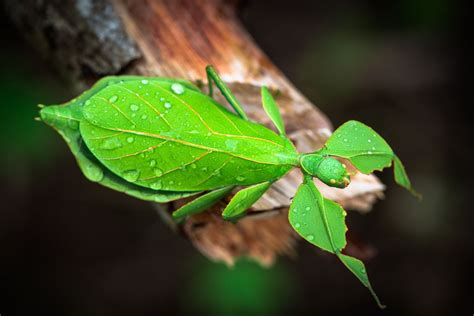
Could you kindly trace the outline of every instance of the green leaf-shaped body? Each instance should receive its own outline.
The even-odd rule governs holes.
[[[191,85],[179,81],[160,78],[126,77],[102,79],[107,83],[93,89],[81,99],[82,107],[78,110],[78,121],[80,136],[93,156],[109,171],[128,182],[138,186],[154,190],[175,191],[180,192],[209,190],[232,185],[247,185],[278,179],[298,163],[298,156],[292,143],[261,125],[241,119]],[[67,105],[62,107],[58,115],[67,109]]]
[[[271,184],[295,167],[301,167],[304,179],[293,200],[289,214],[289,222],[298,234],[317,247],[335,254],[354,275],[371,291],[378,303],[382,306],[370,285],[364,264],[359,260],[341,253],[346,243],[345,211],[339,204],[325,199],[313,183],[314,176],[330,186],[343,188],[349,184],[349,176],[344,165],[332,156],[348,159],[360,172],[367,173],[386,168],[393,164],[396,182],[415,193],[400,160],[383,138],[369,127],[359,122],[350,121],[339,127],[319,151],[300,155],[285,134],[284,123],[276,103],[268,89],[262,88],[262,102],[265,110],[278,131],[279,135],[263,126],[250,121],[241,106],[210,65],[206,70],[209,77],[209,89],[212,95],[212,79],[237,114],[229,111],[190,83],[179,79],[151,78],[130,76],[108,77],[101,80],[91,89],[66,104],[43,108],[40,112],[42,120],[56,129],[67,142],[85,176],[90,180],[141,199],[162,203],[209,191],[184,205],[173,213],[173,217],[178,221],[212,206],[238,186],[248,186],[235,194],[223,212],[224,219],[237,220],[270,188]]]

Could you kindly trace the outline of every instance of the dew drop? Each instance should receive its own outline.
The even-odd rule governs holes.
[[[166,99],[162,97],[161,96],[160,101],[164,101]]]
[[[169,185],[173,185],[174,183],[174,181],[172,180],[168,182]]]
[[[245,177],[241,176],[237,176],[236,179],[237,181],[241,182],[245,180]]]
[[[118,99],[119,98],[115,95],[114,95],[110,97],[109,100],[109,101],[113,103],[117,101]]]
[[[147,118],[147,114],[146,116],[145,114],[141,116],[141,119],[146,120]]]
[[[202,167],[201,169],[202,171],[206,171],[209,169],[206,167]]]
[[[313,241],[314,240],[314,236],[312,235],[307,235],[306,239],[310,241]]]
[[[181,84],[177,83],[173,83],[171,86],[171,89],[174,93],[179,95],[184,93],[184,88]]]
[[[104,176],[103,171],[102,169],[95,165],[90,163],[91,164],[87,164],[84,169],[84,172],[86,176],[89,180],[94,182],[98,182],[102,180]]]
[[[294,227],[295,225],[295,228],[299,228],[301,225],[299,223],[295,223]]]
[[[92,101],[88,100],[85,102],[85,106],[88,106],[91,102]]]
[[[131,170],[125,171],[122,175],[124,179],[130,182],[134,182],[138,180],[140,173],[138,170],[133,169]]]
[[[173,106],[168,102],[166,102],[164,105],[165,108],[169,109]]]
[[[370,151],[368,151],[367,154],[371,155],[373,153]]]
[[[190,168],[195,169],[197,168],[197,165],[195,163],[191,163],[193,164],[190,164]]]
[[[298,211],[296,207],[295,209],[294,207],[293,212],[297,213],[297,211]]]
[[[163,175],[163,171],[162,170],[158,168],[154,168],[153,171],[155,175],[155,176],[159,177]]]
[[[162,188],[162,181],[160,180],[159,180],[152,182],[150,185],[151,189],[158,190]]]
[[[155,167],[156,165],[156,160],[153,159],[149,161],[150,168],[151,167]]]
[[[309,211],[310,209],[309,205],[308,207],[305,208],[306,211]]]
[[[344,138],[343,141],[346,142],[349,140],[346,138]]]
[[[370,143],[373,141],[370,139],[366,140]]]
[[[148,80],[144,79],[140,81],[142,82],[140,83],[144,84],[148,84],[150,82]]]
[[[138,110],[139,108],[139,106],[135,104],[131,104],[130,106],[130,110],[134,111],[134,112]]]
[[[377,148],[373,147],[372,146],[372,150],[375,150]]]
[[[126,137],[128,138],[126,139],[128,143],[133,143],[134,141],[134,137],[132,136],[128,136],[130,137]]]
[[[116,149],[122,147],[122,144],[118,138],[108,138],[103,141],[100,146],[101,149],[110,150]]]
[[[77,130],[79,127],[79,122],[75,120],[69,119],[68,122],[68,126],[72,129]]]

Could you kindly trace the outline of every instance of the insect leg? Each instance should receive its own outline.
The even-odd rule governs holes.
[[[271,182],[263,182],[248,187],[236,193],[222,213],[222,215],[225,220],[234,221],[244,215],[244,212],[254,204],[271,186]]]
[[[212,206],[220,200],[231,192],[234,187],[230,186],[211,191],[191,201],[178,209],[178,210],[174,211],[172,215],[174,219],[178,221],[184,218],[193,214],[199,213],[207,209]]]
[[[264,109],[267,114],[275,126],[278,130],[281,136],[286,136],[285,128],[283,120],[277,104],[267,87],[263,86],[261,89],[262,103]]]
[[[241,118],[248,121],[249,120],[244,110],[230,90],[222,80],[216,71],[213,66],[209,65],[206,68],[207,77],[208,77],[209,96],[212,97],[213,93],[213,89],[212,82],[213,81],[226,99],[229,103],[234,109]]]

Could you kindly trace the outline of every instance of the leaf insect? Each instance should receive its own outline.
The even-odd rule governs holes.
[[[340,205],[323,197],[313,182],[315,176],[330,187],[345,188],[351,181],[345,165],[336,158],[344,158],[362,173],[368,174],[393,165],[395,181],[416,195],[400,160],[382,137],[369,127],[357,121],[349,121],[336,129],[321,149],[311,153],[299,153],[286,135],[284,123],[274,98],[266,86],[261,89],[262,103],[265,111],[275,126],[278,133],[250,120],[239,103],[211,65],[206,68],[210,95],[203,93],[189,81],[165,78],[133,76],[106,77],[98,81],[93,87],[76,98],[62,105],[41,106],[40,119],[56,130],[66,141],[84,175],[90,180],[110,188],[143,200],[164,203],[194,195],[199,196],[175,211],[172,216],[178,221],[205,210],[239,187],[245,187],[236,193],[222,212],[223,219],[236,221],[278,180],[294,168],[300,168],[304,176],[289,209],[289,222],[296,232],[308,242],[324,250],[335,254],[340,260],[370,291],[381,308],[382,306],[370,284],[364,264],[359,260],[341,253],[346,244],[345,212]],[[236,113],[231,112],[213,99],[213,83],[218,88]]]

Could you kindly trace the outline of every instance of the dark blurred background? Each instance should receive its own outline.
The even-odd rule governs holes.
[[[27,46],[2,11],[0,65],[2,170],[0,177],[2,204],[0,215],[0,315],[110,315],[205,314],[210,315],[365,314],[382,313],[386,315],[472,315],[474,311],[474,278],[471,270],[474,266],[473,212],[467,195],[472,194],[471,129],[466,107],[472,102],[467,98],[467,57],[463,52],[472,41],[461,22],[467,10],[451,0],[356,1],[245,1],[241,13],[243,22],[262,48],[304,94],[329,116],[335,126],[349,119],[361,120],[380,132],[396,150],[404,162],[415,186],[425,197],[421,203],[394,185],[390,171],[379,175],[388,186],[385,199],[378,202],[370,214],[349,213],[348,226],[359,238],[378,249],[378,255],[367,264],[372,283],[387,308],[381,313],[367,291],[336,259],[301,243],[296,259],[281,258],[272,269],[266,270],[251,262],[242,261],[232,270],[204,259],[189,242],[177,236],[159,220],[151,205],[89,182],[82,176],[64,142],[49,128],[32,120],[37,113],[36,103],[58,103],[74,96],[32,47]]]

